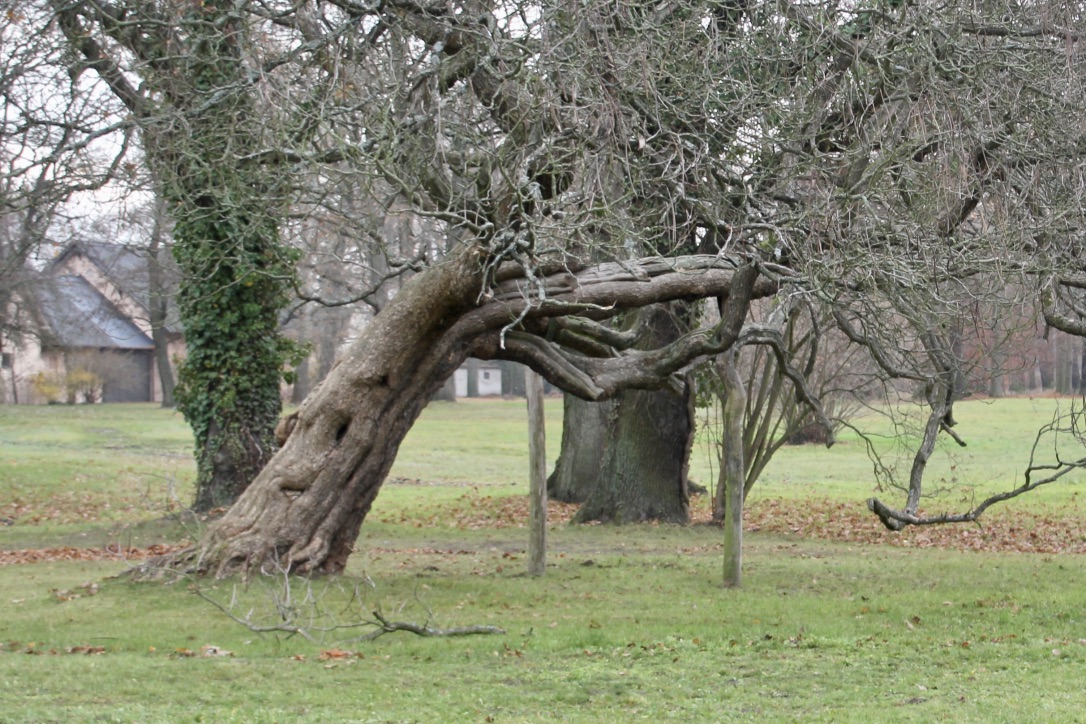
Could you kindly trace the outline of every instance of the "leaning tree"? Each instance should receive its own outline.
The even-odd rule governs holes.
[[[340,200],[299,193],[334,180],[371,219],[357,218],[358,233],[380,242],[378,218],[414,218],[438,233],[420,252],[389,266],[413,272],[303,405],[279,426],[283,446],[232,507],[176,565],[221,574],[273,565],[296,571],[341,571],[402,439],[429,398],[467,356],[521,361],[584,400],[604,400],[624,390],[666,388],[698,361],[754,343],[772,350],[802,399],[817,411],[820,404],[789,357],[782,327],[749,321],[751,301],[771,295],[807,298],[829,310],[837,328],[887,374],[928,386],[931,416],[915,468],[920,482],[929,439],[951,430],[960,376],[954,331],[962,315],[962,279],[1011,280],[1039,300],[1051,325],[1081,333],[1083,122],[1079,13],[1065,4],[980,2],[965,8],[926,2],[871,0],[843,10],[835,3],[741,0],[660,2],[429,2],[425,0],[171,3],[52,0],[58,21],[82,59],[125,102],[141,130],[148,165],[172,207],[179,260],[195,285],[181,303],[199,353],[189,361],[183,404],[200,433],[204,463],[254,471],[253,453],[267,454],[268,391],[282,359],[273,320],[293,270],[276,243],[284,219],[322,212]],[[605,321],[646,305],[717,298],[718,317],[656,346],[628,339]],[[214,417],[224,399],[262,421],[251,430]],[[882,510],[887,520],[920,521],[912,493],[904,511]],[[729,461],[741,482],[742,459]]]

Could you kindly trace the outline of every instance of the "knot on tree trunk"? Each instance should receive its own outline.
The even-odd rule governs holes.
[[[294,430],[298,420],[299,414],[297,410],[281,418],[275,427],[274,434],[277,445],[282,448]]]

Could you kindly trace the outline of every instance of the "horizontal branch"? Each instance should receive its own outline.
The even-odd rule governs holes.
[[[629,351],[604,359],[569,353],[542,337],[521,332],[507,334],[504,339],[497,329],[481,335],[472,351],[475,356],[487,359],[503,359],[520,362],[532,368],[561,389],[588,400],[603,400],[624,389],[655,389],[667,384],[671,377],[699,359],[728,349],[737,341],[752,298],[769,295],[778,288],[776,284],[765,284],[754,265],[745,266],[733,272],[710,266],[697,273],[679,272],[638,279],[624,277],[629,271],[602,275],[607,281],[594,286],[578,275],[567,294],[576,307],[609,303],[607,307],[595,306],[590,312],[614,314],[617,310],[684,298],[727,297],[720,323],[712,327],[700,328],[659,349]],[[530,310],[530,315],[562,314],[566,307],[548,300]],[[650,263],[647,268],[658,269]]]
[[[399,622],[389,621],[378,612],[374,610],[373,615],[379,625],[378,629],[357,639],[363,641],[373,640],[385,634],[400,631],[410,632],[423,637],[448,637],[472,635],[501,635],[507,633],[503,628],[487,625],[446,628],[436,628],[408,622]]]
[[[1024,28],[1013,28],[1002,26],[981,24],[976,21],[962,25],[963,31],[981,37],[998,37],[1019,39],[1045,37],[1056,38],[1066,42],[1079,42],[1082,36],[1078,33],[1067,29],[1046,25]]]
[[[1041,298],[1042,311],[1045,322],[1049,326],[1069,334],[1086,338],[1086,320],[1073,318],[1058,311],[1056,305],[1057,288],[1056,283],[1052,282],[1042,291]]]
[[[872,498],[867,501],[868,508],[877,515],[886,527],[892,530],[900,530],[909,525],[917,526],[978,521],[982,514],[992,505],[1009,500],[1048,484],[1055,482],[1070,472],[1086,468],[1086,457],[1073,462],[1062,464],[1056,473],[1040,480],[1034,481],[1029,480],[1029,473],[1040,468],[1031,468],[1027,473],[1027,481],[1014,489],[988,497],[979,505],[963,513],[946,513],[935,516],[917,515],[891,508],[876,498]]]

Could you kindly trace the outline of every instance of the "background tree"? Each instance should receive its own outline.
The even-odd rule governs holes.
[[[38,5],[9,2],[0,3],[0,152],[0,336],[16,343],[21,336],[32,333],[31,316],[23,307],[28,297],[25,286],[37,282],[35,263],[43,246],[69,234],[80,212],[67,203],[75,194],[101,191],[117,173],[125,171],[131,137],[121,120],[102,110],[102,95],[87,87],[71,70],[68,46],[50,27],[48,11]]]
[[[251,29],[233,2],[212,2],[191,5],[84,2],[53,4],[56,22],[80,59],[72,72],[93,71],[139,126],[145,157],[158,194],[168,206],[173,220],[173,252],[185,281],[177,298],[189,356],[179,371],[178,404],[195,433],[198,470],[195,509],[207,510],[232,502],[266,463],[275,449],[273,432],[281,407],[279,392],[280,371],[294,349],[279,333],[279,311],[286,305],[296,258],[280,243],[279,228],[285,212],[284,169],[260,163],[259,154],[267,148],[262,122],[267,108],[257,102],[255,87],[262,65]],[[144,81],[138,86],[131,81],[133,74]]]
[[[602,521],[616,523],[642,522],[648,520],[685,524],[689,521],[688,466],[694,431],[692,390],[685,380],[676,378],[671,388],[659,390],[626,390],[603,402],[586,402],[568,394],[563,401],[563,429],[560,455],[548,480],[548,494],[556,500],[582,504],[573,521],[578,522]],[[663,307],[648,307],[640,311],[637,322],[628,330],[612,334],[613,347],[655,349],[681,337],[682,323],[673,311]]]

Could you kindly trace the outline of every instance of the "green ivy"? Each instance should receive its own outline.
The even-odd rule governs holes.
[[[198,468],[196,509],[229,504],[262,468],[275,447],[273,431],[281,410],[280,384],[285,366],[298,362],[305,350],[279,333],[279,314],[288,302],[298,255],[281,242],[279,225],[285,209],[282,170],[240,160],[260,150],[261,136],[250,87],[244,80],[243,36],[231,19],[229,2],[205,0],[194,6],[182,27],[192,49],[183,72],[188,84],[173,97],[181,120],[154,159],[162,193],[168,201],[175,222],[173,250],[184,280],[177,300],[189,354],[178,370],[177,406],[194,430]]]

